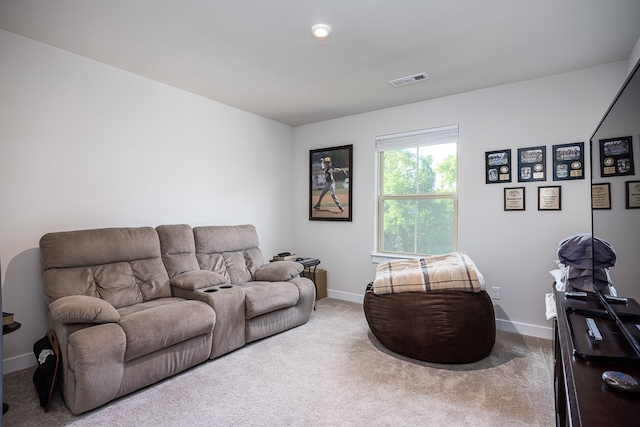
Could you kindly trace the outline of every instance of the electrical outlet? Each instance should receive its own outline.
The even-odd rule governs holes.
[[[492,288],[491,286],[491,298],[494,299],[499,300],[501,297],[501,289],[502,288],[493,286]]]

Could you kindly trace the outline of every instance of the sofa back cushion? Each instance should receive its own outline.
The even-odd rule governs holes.
[[[156,228],[160,241],[161,252],[163,261],[170,279],[172,279],[182,273],[200,269],[196,257],[196,252],[193,229],[188,225],[182,224],[178,225],[161,225]]]
[[[195,227],[193,231],[196,251],[196,256],[200,269],[212,271],[224,275],[230,283],[235,284],[252,281],[256,270],[264,264],[263,255],[259,248],[259,241],[254,225],[237,225],[235,226],[211,226]]]
[[[158,236],[154,228],[148,227],[139,228],[115,228],[49,233],[40,238],[41,258],[45,284],[45,300],[47,304],[59,298],[72,295],[85,295],[101,298],[118,308],[156,299],[171,296],[169,278],[162,262]]]

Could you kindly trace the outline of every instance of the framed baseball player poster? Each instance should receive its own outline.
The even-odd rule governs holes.
[[[310,150],[309,179],[309,220],[338,221],[352,221],[352,179],[353,145],[345,145],[327,148]]]

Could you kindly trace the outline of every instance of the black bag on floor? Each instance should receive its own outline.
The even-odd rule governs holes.
[[[33,349],[38,365],[33,376],[33,381],[38,394],[41,408],[42,406],[45,412],[47,411],[50,403],[56,381],[59,362],[59,348],[57,338],[53,330],[49,330],[46,336],[35,342]]]

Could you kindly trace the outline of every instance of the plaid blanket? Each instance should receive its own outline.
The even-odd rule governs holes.
[[[484,278],[477,269],[473,261],[464,252],[455,252],[446,254],[432,256],[420,259],[403,259],[390,261],[379,264],[376,269],[376,277],[372,287],[375,294],[399,293],[404,292],[423,292],[431,290],[454,290],[472,292],[479,292],[485,288]]]

